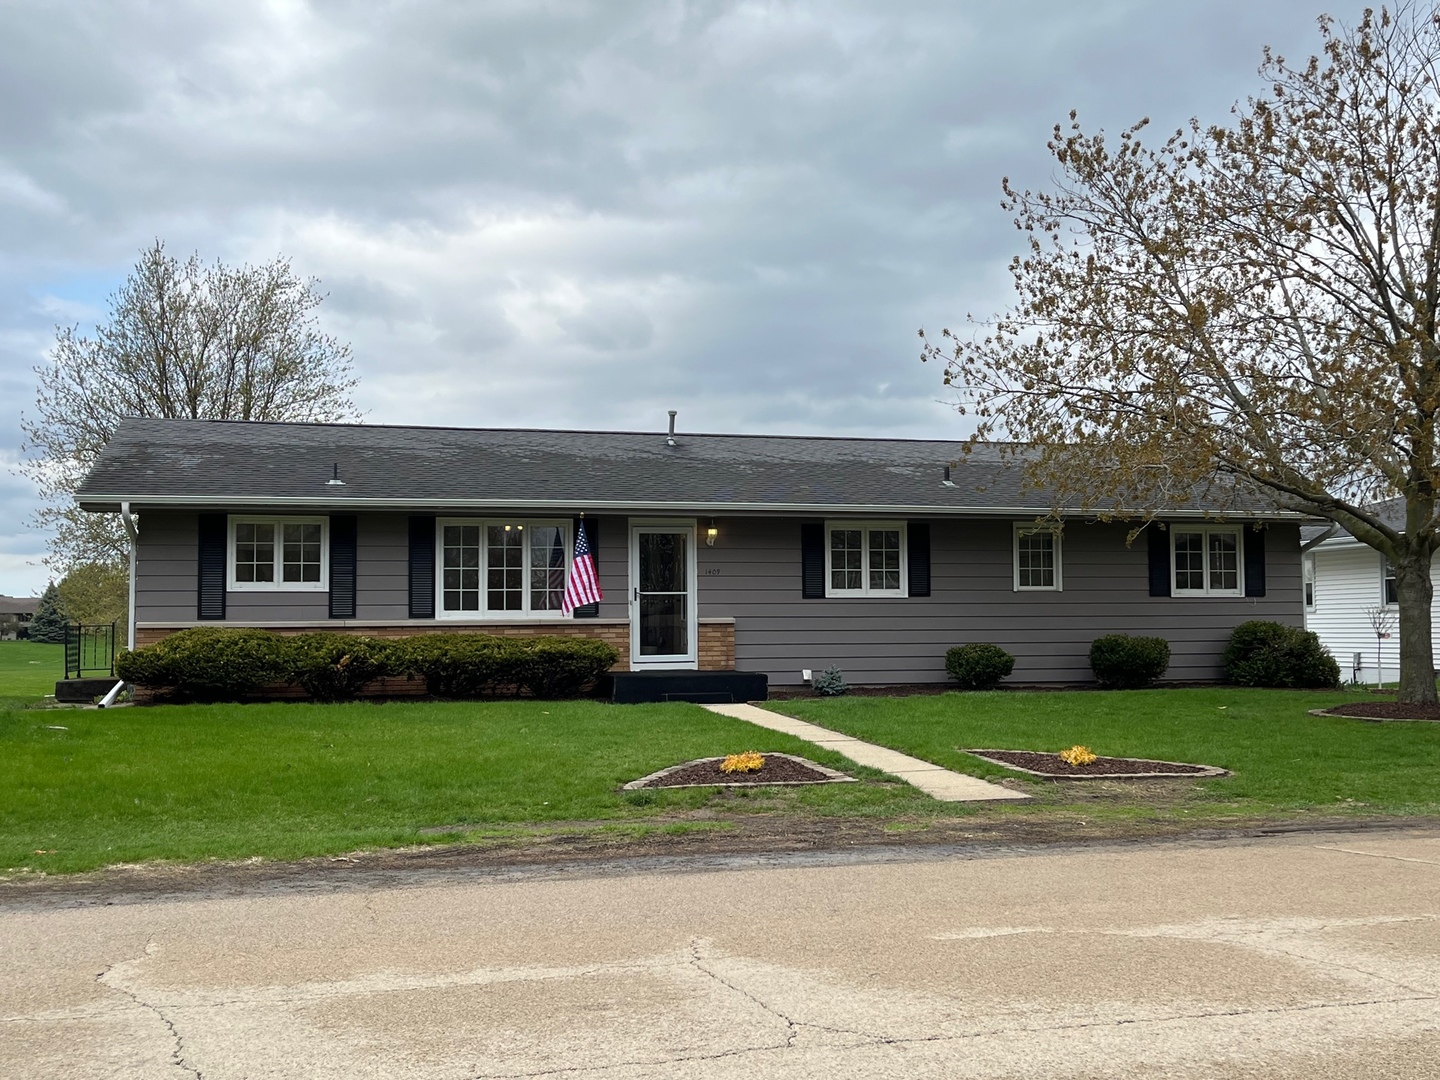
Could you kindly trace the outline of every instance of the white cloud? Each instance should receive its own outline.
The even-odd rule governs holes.
[[[1262,5],[1232,0],[964,5],[928,0],[884,8],[857,0],[604,0],[486,3],[428,0],[396,6],[276,0],[256,5],[17,2],[0,10],[0,441],[19,444],[18,421],[54,323],[92,322],[142,246],[162,236],[174,250],[241,260],[284,254],[330,289],[326,326],[352,343],[371,421],[658,427],[672,406],[693,429],[936,435],[964,431],[940,398],[939,372],[917,363],[916,327],[952,324],[1005,303],[1014,233],[998,205],[1000,176],[1043,185],[1051,173],[1043,142],[1071,107],[1112,128],[1149,113],[1161,129],[1196,111],[1217,118],[1251,88],[1262,42],[1295,56],[1313,46],[1312,9],[1298,0]],[[0,514],[23,521],[32,496],[13,485],[0,491]]]

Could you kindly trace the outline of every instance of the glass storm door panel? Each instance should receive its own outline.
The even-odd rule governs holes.
[[[636,527],[632,535],[632,660],[638,664],[663,663],[679,665],[692,661],[695,657],[694,638],[693,554],[694,532],[691,528]]]

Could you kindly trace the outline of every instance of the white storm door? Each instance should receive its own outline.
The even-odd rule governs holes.
[[[631,668],[653,667],[694,668],[697,662],[696,636],[697,626],[696,616],[695,529],[694,525],[636,525],[631,528],[630,561],[631,605]]]

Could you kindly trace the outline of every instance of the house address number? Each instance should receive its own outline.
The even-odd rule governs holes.
[[[719,567],[705,568],[705,576],[720,576],[721,570]]]

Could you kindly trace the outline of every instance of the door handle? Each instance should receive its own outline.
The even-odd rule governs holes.
[[[633,602],[638,602],[638,586],[633,588],[633,594],[632,598]]]

